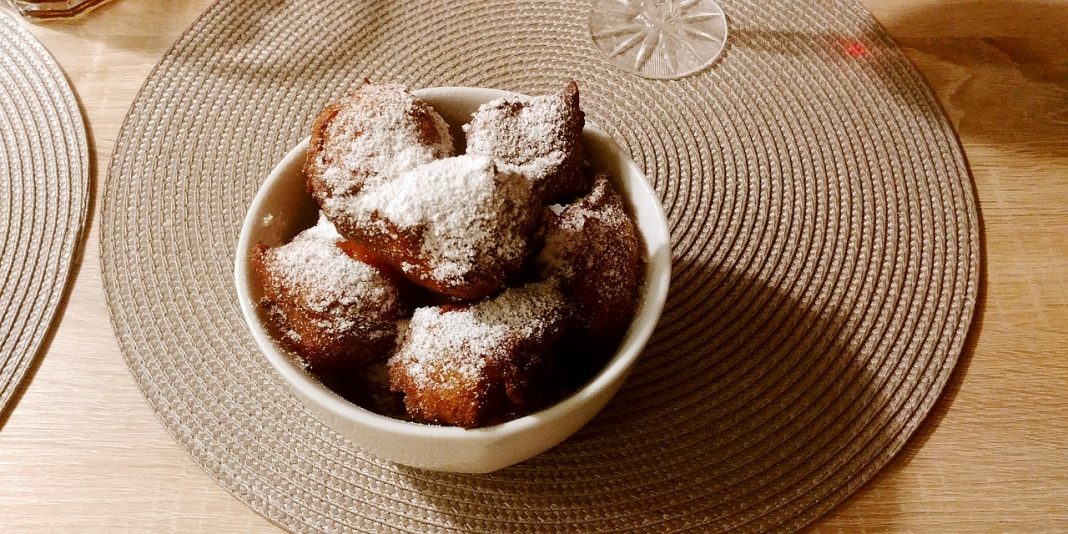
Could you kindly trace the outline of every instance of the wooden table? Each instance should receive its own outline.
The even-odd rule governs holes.
[[[960,134],[973,170],[985,225],[985,277],[978,316],[967,350],[935,412],[894,462],[850,500],[816,525],[818,531],[859,531],[1068,530],[1068,0],[867,0],[863,2],[885,26],[929,80]],[[275,527],[222,490],[176,445],[145,402],[127,370],[109,323],[100,273],[97,218],[93,215],[82,261],[59,326],[24,394],[0,431],[0,531],[150,531],[263,532]],[[100,193],[115,139],[128,107],[149,71],[184,28],[209,4],[208,0],[121,0],[103,7],[80,20],[29,27],[65,68],[84,106],[92,136],[96,194]]]

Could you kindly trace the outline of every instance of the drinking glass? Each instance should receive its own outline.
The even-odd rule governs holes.
[[[590,15],[589,26],[595,46],[609,57],[614,64],[624,70],[644,77],[658,79],[676,79],[695,73],[709,66],[723,51],[727,37],[727,20],[720,6],[714,0],[594,0]]]
[[[27,17],[37,19],[47,19],[71,17],[82,13],[105,2],[107,0],[10,0],[21,14]]]

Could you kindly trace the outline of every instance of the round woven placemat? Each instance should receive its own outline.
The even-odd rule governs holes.
[[[81,113],[65,77],[53,59],[31,34],[0,10],[0,418],[7,412],[8,404],[40,349],[61,300],[87,211],[89,171],[87,140]]]
[[[163,58],[129,111],[106,182],[101,239],[105,282],[114,326],[134,376],[173,437],[227,490],[273,521],[292,530],[559,530],[790,529],[805,525],[841,501],[890,460],[931,409],[961,350],[974,308],[978,274],[978,221],[968,171],[953,132],[921,78],[863,9],[849,2],[723,1],[732,33],[730,48],[712,69],[675,82],[645,80],[617,70],[592,46],[587,29],[587,3],[568,0],[360,2],[238,0],[214,4]],[[577,78],[588,115],[631,151],[663,198],[672,226],[675,266],[673,288],[659,328],[625,388],[601,415],[566,443],[524,464],[489,475],[446,475],[399,467],[362,452],[308,414],[260,357],[240,318],[230,275],[239,226],[257,187],[281,156],[305,135],[317,110],[364,77],[422,87],[466,84],[542,94]]]

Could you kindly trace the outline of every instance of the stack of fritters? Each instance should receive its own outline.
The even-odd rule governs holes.
[[[409,418],[421,422],[477,427],[531,412],[550,401],[573,352],[560,350],[561,339],[607,344],[617,342],[633,316],[642,279],[641,243],[622,198],[605,175],[591,180],[585,169],[581,133],[585,119],[578,105],[578,86],[573,82],[556,95],[499,99],[481,106],[464,129],[468,139],[465,155],[456,156],[448,126],[432,107],[400,86],[366,84],[326,108],[315,122],[305,168],[309,189],[325,215],[319,225],[277,248],[259,247],[253,262],[264,285],[263,307],[286,343],[315,370],[329,371],[332,382],[346,373],[367,373],[387,359],[388,387],[401,396]],[[382,398],[378,393],[359,398]]]

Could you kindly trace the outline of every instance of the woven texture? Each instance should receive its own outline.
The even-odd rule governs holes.
[[[52,58],[33,37],[6,13],[0,11],[0,415],[6,413],[8,404],[40,349],[61,300],[87,211],[89,170],[86,134],[79,108],[64,76]]]
[[[968,172],[953,132],[923,81],[865,11],[850,2],[722,1],[732,26],[730,48],[712,69],[678,81],[649,81],[617,70],[592,46],[587,29],[587,3],[570,1],[362,2],[237,0],[217,3],[167,53],[136,99],[120,136],[105,189],[101,238],[105,281],[114,326],[134,376],[173,437],[226,489],[277,524],[299,531],[466,529],[471,531],[744,530],[789,530],[805,525],[843,500],[890,460],[930,410],[957,360],[971,321],[979,273],[978,220]],[[445,475],[398,467],[363,453],[308,414],[258,353],[240,318],[230,273],[240,224],[253,195],[274,164],[307,133],[316,111],[364,77],[418,87],[460,85],[543,93],[577,78],[586,112],[634,155],[661,196],[672,224],[674,281],[662,322],[628,382],[602,414],[566,443],[524,464],[490,475]]]

